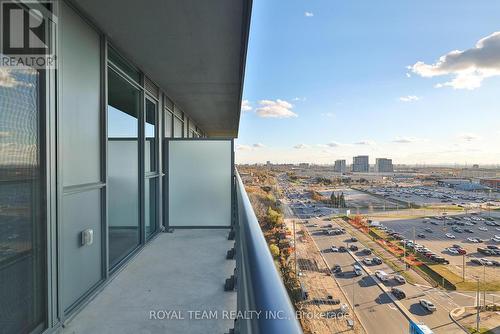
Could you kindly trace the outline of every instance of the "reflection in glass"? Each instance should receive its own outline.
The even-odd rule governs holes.
[[[0,67],[0,277],[0,333],[27,333],[36,329],[40,330],[46,327],[46,249],[45,240],[46,222],[43,214],[45,205],[44,190],[44,174],[41,167],[41,149],[40,122],[43,118],[39,106],[39,95],[41,93],[39,73],[33,69],[12,70]]]
[[[148,99],[146,99],[145,116],[145,124],[144,128],[145,134],[145,172],[149,172],[156,171],[156,153],[155,155],[157,145],[156,134],[156,104]]]
[[[150,236],[156,231],[157,211],[157,188],[158,180],[157,176],[152,178],[146,179],[145,186],[145,218],[146,232],[146,236]]]
[[[141,100],[140,91],[133,87],[113,71],[109,69],[108,82],[108,191],[109,256],[110,267],[114,266],[134,249],[139,243],[139,196],[138,141],[138,118]]]
[[[183,121],[176,117],[173,117],[174,121],[173,123],[174,127],[174,132],[173,137],[176,138],[182,138],[183,136]]]

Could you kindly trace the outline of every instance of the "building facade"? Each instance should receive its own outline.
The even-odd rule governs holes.
[[[334,164],[334,172],[339,173],[345,173],[347,170],[346,160],[336,160]]]
[[[500,190],[500,178],[489,178],[487,179],[480,179],[480,184],[487,187],[498,190]]]
[[[50,64],[0,68],[0,249],[0,332],[5,334],[24,333],[50,333],[59,331],[125,267],[140,252],[173,228],[185,229],[214,228],[232,230],[237,222],[234,207],[240,203],[245,224],[256,224],[244,190],[238,184],[234,164],[233,138],[237,138],[252,1],[248,0],[194,2],[154,0],[146,2],[127,0],[107,0],[11,1],[1,0],[3,19],[9,15],[11,22],[2,28],[19,26],[25,31],[10,31],[13,38],[27,38],[30,26],[23,27],[22,19],[35,15],[42,22],[36,36],[43,45],[42,52],[23,40],[16,45],[24,46],[10,55],[14,58],[30,52],[55,62]],[[236,250],[236,272],[240,272],[249,249]],[[296,321],[290,321],[281,332],[300,333]],[[274,268],[270,273],[276,289],[285,291]],[[269,263],[265,268],[274,267],[266,246],[259,256]],[[289,308],[288,296],[284,293],[277,296]],[[163,284],[153,284],[150,289],[162,289]],[[264,238],[257,234],[252,237],[262,243]],[[96,332],[113,332],[103,327]],[[243,228],[238,235],[248,237]],[[119,300],[112,307],[119,307]]]
[[[375,171],[375,172],[380,173],[390,173],[394,172],[393,164],[392,163],[392,159],[382,158],[376,158]]]
[[[369,157],[367,156],[355,156],[354,158],[353,156],[352,172],[357,172],[368,173],[369,171]]]

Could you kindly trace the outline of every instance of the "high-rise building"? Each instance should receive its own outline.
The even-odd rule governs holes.
[[[361,156],[355,156],[353,159],[352,171],[355,172],[369,172],[369,157],[365,155]]]
[[[336,160],[334,164],[334,172],[339,173],[345,173],[346,171],[346,160]]]
[[[376,158],[375,171],[375,172],[380,173],[391,173],[394,171],[392,161],[392,159],[382,158]]]

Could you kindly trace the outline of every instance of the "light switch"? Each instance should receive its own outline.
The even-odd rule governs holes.
[[[90,245],[93,243],[93,239],[94,233],[93,229],[87,229],[81,232],[81,245],[83,246]]]

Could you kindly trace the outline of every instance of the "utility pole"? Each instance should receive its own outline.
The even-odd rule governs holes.
[[[463,282],[465,282],[465,254],[463,254],[463,265],[462,274]]]
[[[416,243],[416,239],[415,235],[416,231],[415,233],[415,227],[413,227],[413,243],[415,244]]]
[[[483,303],[485,310],[486,308],[486,281],[485,276],[486,266],[483,266],[483,285],[484,283],[483,290]]]
[[[294,259],[295,270],[295,274],[298,279],[297,262],[297,252],[296,235],[296,221],[294,218],[293,223],[293,229],[294,247],[294,253],[295,261]]]
[[[479,289],[479,277],[477,277],[477,293],[476,302],[477,306],[476,323],[476,330],[479,334],[480,318],[480,303],[479,299],[480,294]]]

